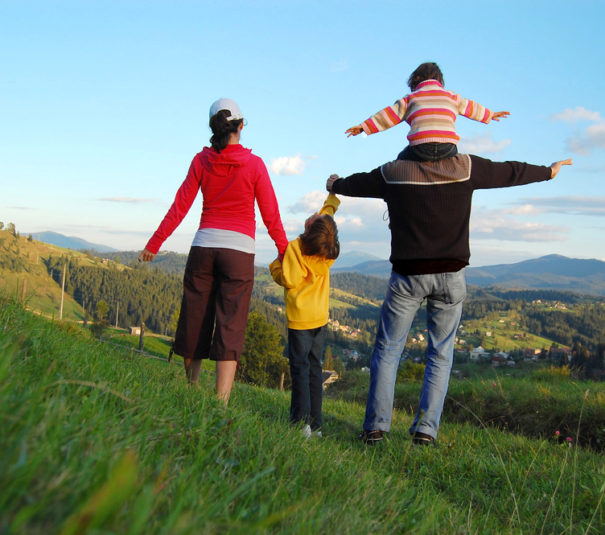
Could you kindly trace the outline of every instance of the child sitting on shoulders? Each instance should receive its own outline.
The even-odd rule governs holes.
[[[419,161],[434,161],[457,155],[457,144],[460,139],[455,130],[455,122],[458,114],[486,124],[493,120],[497,121],[508,116],[509,111],[493,112],[477,103],[444,88],[444,82],[442,72],[436,63],[428,62],[420,65],[409,77],[408,84],[412,92],[367,119],[359,125],[346,130],[347,137],[359,135],[362,131],[368,135],[383,131],[404,121],[409,123],[410,131],[407,137],[409,144],[399,155],[397,159]]]
[[[321,437],[323,384],[322,375],[323,354],[326,337],[326,328],[329,316],[329,270],[340,251],[337,227],[333,217],[340,203],[335,194],[330,194],[319,212],[312,215],[305,222],[305,231],[296,239],[289,242],[282,261],[276,259],[269,266],[273,279],[284,288],[288,326],[288,354],[292,383],[290,421],[295,424],[302,424],[303,435],[308,438],[313,434]]]

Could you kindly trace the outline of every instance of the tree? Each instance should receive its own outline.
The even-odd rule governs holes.
[[[180,314],[180,310],[178,307],[174,309],[172,314],[170,318],[170,322],[169,327],[174,334],[176,334]]]
[[[576,369],[580,371],[580,373],[584,373],[588,363],[590,356],[588,349],[578,342],[574,342],[572,349],[572,355],[571,366]]]
[[[267,322],[262,315],[257,312],[251,312],[248,319],[244,349],[240,358],[237,374],[237,378],[257,385],[275,388],[279,387],[282,374],[289,378],[287,359],[283,357],[284,349],[281,337],[277,328]]]
[[[323,369],[328,370],[334,370],[334,359],[330,345],[325,348],[324,359]]]
[[[109,310],[109,307],[107,303],[102,299],[97,302],[96,311],[96,317],[97,321],[103,321],[107,319],[107,315]]]
[[[97,303],[95,316],[96,320],[95,323],[91,325],[91,330],[96,337],[100,338],[107,327],[108,326],[107,315],[109,311],[109,307],[105,301],[101,299]]]
[[[334,363],[333,367],[334,371],[338,374],[339,378],[343,379],[341,378],[344,376],[346,368],[344,364],[340,358],[336,357],[334,357]]]
[[[14,236],[16,236],[16,229],[14,223],[10,222],[9,221],[7,228],[8,232]]]

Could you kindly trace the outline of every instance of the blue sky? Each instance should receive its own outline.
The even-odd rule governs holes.
[[[580,258],[605,258],[605,101],[601,92],[605,82],[605,46],[601,37],[605,3],[599,1],[419,2],[298,1],[212,2],[160,1],[81,1],[73,2],[1,1],[0,11],[0,221],[14,223],[21,234],[49,230],[126,250],[141,250],[170,205],[195,153],[209,143],[208,108],[215,99],[226,96],[237,100],[248,122],[241,141],[265,160],[272,179],[289,240],[302,231],[304,219],[322,205],[326,177],[368,171],[393,158],[406,145],[407,124],[370,137],[346,138],[344,131],[409,92],[405,82],[413,69],[424,61],[435,61],[442,67],[446,87],[496,110],[510,110],[510,118],[486,125],[458,118],[459,149],[496,160],[516,160],[545,165],[572,156],[575,165],[563,169],[555,181],[522,187],[475,192],[471,226],[471,266],[508,263],[553,253]],[[383,201],[344,198],[337,216],[343,252],[360,251],[388,258],[389,237]],[[201,206],[201,198],[162,250],[187,251],[197,227]],[[257,236],[257,264],[271,261],[276,252],[260,221]]]

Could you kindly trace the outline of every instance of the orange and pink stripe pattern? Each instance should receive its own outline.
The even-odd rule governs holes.
[[[367,135],[383,131],[405,121],[411,126],[407,138],[410,145],[433,142],[442,143],[457,143],[460,139],[455,130],[455,122],[458,115],[487,124],[491,121],[493,114],[490,110],[475,102],[446,89],[437,80],[426,80],[417,86],[415,91],[398,100],[392,105],[381,110],[363,122],[361,126]]]

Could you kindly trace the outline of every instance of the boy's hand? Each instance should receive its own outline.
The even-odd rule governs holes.
[[[552,179],[556,176],[563,165],[572,165],[572,159],[565,159],[567,160],[559,161],[555,162],[551,164],[550,169],[551,167],[551,179]]]
[[[347,134],[347,137],[356,136],[362,133],[363,132],[363,128],[362,127],[358,125],[350,128],[345,131],[345,134]]]
[[[510,114],[510,112],[506,111],[502,111],[498,112],[495,112],[492,117],[492,120],[499,121],[500,119],[501,118],[505,118],[509,116]]]
[[[153,260],[155,255],[145,248],[141,253],[138,258],[139,263],[143,261],[144,262],[148,262]]]

